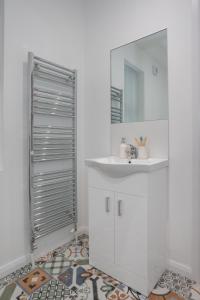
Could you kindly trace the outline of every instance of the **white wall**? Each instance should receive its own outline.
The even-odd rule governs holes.
[[[3,169],[0,174],[0,197],[1,201],[0,220],[1,235],[0,239],[1,243],[0,256],[0,274],[10,266],[6,264],[13,261],[17,265],[19,262],[24,263],[29,252],[28,187],[27,146],[27,124],[26,113],[27,93],[26,89],[27,83],[27,54],[29,50],[37,55],[70,68],[74,68],[78,70],[78,131],[79,135],[78,150],[79,196],[82,195],[83,184],[80,180],[81,176],[83,163],[84,139],[83,133],[84,124],[83,120],[84,108],[83,98],[84,90],[84,40],[85,36],[84,27],[84,9],[82,0],[42,0],[44,1],[36,0],[29,1],[23,0],[5,0],[5,25],[4,29],[5,37],[5,41],[4,48],[5,52],[4,63],[5,67],[4,74],[4,101],[3,105],[4,125],[4,164]],[[51,236],[51,240],[47,242],[48,247],[54,247],[55,243],[60,244],[70,236],[66,231],[60,233],[57,240]],[[83,220],[82,202],[79,198],[79,211],[81,210],[79,217],[80,226]]]
[[[4,22],[4,4],[3,0],[0,0],[0,172],[2,168],[2,163],[3,163],[2,159],[3,153],[2,154],[3,136],[3,81],[4,63]]]
[[[128,0],[124,1],[116,0],[94,0],[88,2],[87,29],[86,68],[86,93],[85,98],[86,112],[85,135],[86,157],[109,155],[111,150],[110,125],[110,50],[121,45],[166,28],[168,29],[168,45],[169,107],[169,152],[170,162],[169,173],[170,229],[169,233],[170,249],[170,267],[191,274],[192,262],[192,180],[192,120],[191,79],[191,6],[192,2],[187,0]]]
[[[200,0],[192,0],[193,5],[193,9],[192,11],[193,15],[192,38],[191,42],[193,46],[193,61],[192,59],[193,67],[193,139],[194,143],[193,156],[193,170],[194,174],[193,187],[194,192],[193,203],[193,230],[192,234],[193,240],[193,257],[192,264],[194,272],[194,278],[200,283],[200,236],[199,232],[200,226],[200,186],[199,182],[200,174],[200,130],[199,132],[200,124],[200,88],[199,80],[200,78],[200,17]]]

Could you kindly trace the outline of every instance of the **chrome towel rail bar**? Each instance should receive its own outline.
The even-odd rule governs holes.
[[[34,109],[34,113],[46,115],[51,116],[57,116],[64,117],[75,118],[76,116],[74,115],[66,114],[55,112],[53,112],[48,110],[44,111],[46,110],[41,111],[38,109]]]
[[[67,194],[69,192],[73,191],[73,188],[71,184],[69,189],[67,186],[65,189],[57,190],[53,192],[49,193],[45,195],[39,195],[34,197],[35,201],[36,200],[40,199],[39,200],[46,198],[48,198],[52,196],[52,197],[58,195],[65,193]]]
[[[30,116],[29,128],[29,196],[31,227],[31,247],[33,251],[37,247],[36,240],[41,238],[53,232],[72,224],[76,227],[77,219],[77,141],[77,113],[76,94],[77,78],[76,71],[64,67],[29,53],[29,118]],[[63,166],[69,166],[62,169],[59,160],[63,162]]]
[[[66,85],[69,87],[72,87],[73,89],[74,85],[72,83],[67,80],[67,77],[66,79],[59,76],[58,76],[52,74],[48,74],[47,72],[45,72],[39,70],[35,70],[33,73],[34,77],[38,78],[37,79],[49,81],[55,83],[53,84],[63,85],[61,86]]]
[[[58,64],[54,63],[50,61],[37,56],[34,56],[35,63],[41,62],[53,67],[54,67],[60,70],[63,70],[70,73],[74,74],[77,72],[74,70],[72,70]]]
[[[45,211],[36,212],[38,211],[36,211],[34,215],[34,219],[35,223],[39,221],[53,217],[57,215],[60,215],[61,213],[65,213],[65,208],[67,211],[67,209],[72,207],[73,205],[74,204],[70,205],[65,204],[63,205],[59,205],[59,206],[56,211],[56,215],[55,212],[55,207],[48,209],[46,207]]]
[[[39,228],[43,226],[43,227],[47,226],[48,223],[57,222],[57,221],[62,219],[64,215],[64,219],[66,216],[70,216],[70,218],[73,214],[73,210],[72,212],[70,208],[70,211],[66,209],[67,210],[63,210],[63,208],[61,211],[57,210],[55,214],[55,210],[53,214],[49,214],[43,217],[36,219],[34,219],[34,223],[35,227],[39,227]],[[64,221],[63,219],[62,221]]]
[[[36,68],[35,72],[36,71],[42,72],[49,75],[58,76],[56,77],[62,78],[66,80],[70,81],[74,83],[74,76],[70,74],[57,69],[51,67],[47,65],[39,63],[36,64]]]
[[[57,177],[62,176],[65,174],[73,173],[74,171],[74,169],[70,168],[69,169],[65,169],[52,171],[41,172],[34,174],[33,178],[35,179],[33,180],[42,180],[46,179],[46,180]]]
[[[54,184],[66,182],[71,180],[75,180],[75,177],[74,176],[70,174],[71,175],[66,176],[65,174],[65,177],[61,177],[53,179],[51,179],[47,181],[40,181],[36,183],[33,184],[33,187],[36,188],[46,186],[52,185]]]
[[[56,73],[56,71],[50,72],[46,70],[42,69],[45,67],[41,68],[40,65],[36,65],[36,68],[34,72],[34,76],[47,76],[43,78],[49,78],[50,75],[50,78],[56,81],[59,79],[63,80],[65,82],[66,80],[66,84],[71,85],[69,86],[74,86],[74,80],[70,77],[72,76],[66,76],[59,74],[61,73]]]
[[[111,123],[118,123],[122,122],[123,116],[123,102],[122,104],[123,98],[123,91],[120,89],[116,88],[112,86],[111,89]]]
[[[72,185],[71,189],[67,189],[60,191],[56,191],[56,193],[46,194],[48,195],[43,195],[43,197],[35,197],[33,204],[33,208],[34,210],[37,205],[45,205],[52,202],[53,201],[58,201],[58,202],[65,198],[65,201],[67,196],[69,200],[72,195],[73,198],[75,194],[73,190],[73,186]]]
[[[46,99],[44,100],[39,98],[43,98],[41,97],[34,97],[34,101],[35,105],[39,105],[48,106],[46,107],[51,106],[49,107],[54,106],[58,106],[58,108],[64,108],[69,110],[73,110],[73,104],[69,102],[64,101],[66,102],[64,102],[56,99],[50,99],[46,100]]]
[[[48,99],[45,101],[48,101],[50,103],[54,102],[55,103],[56,101],[57,105],[63,104],[64,106],[71,105],[71,108],[74,104],[73,100],[66,98],[60,98],[56,97],[56,98],[51,96],[41,95],[36,95],[35,93],[34,98],[35,99]]]
[[[53,191],[62,190],[64,188],[65,188],[66,185],[64,184],[59,185],[58,183],[57,185],[55,184],[50,187],[37,189],[38,188],[35,188],[34,193],[35,196],[39,195],[43,195],[47,192],[49,192],[53,190]],[[68,185],[73,185],[73,180],[71,180],[72,182]]]
[[[65,216],[69,218],[67,219],[71,219],[74,217],[70,214],[65,214],[65,213],[61,215],[62,216],[55,218],[57,219],[51,219],[50,221],[50,219],[43,222],[39,223],[35,226],[35,230],[41,233],[45,232],[50,227],[54,227],[58,225],[61,225],[63,222],[63,218],[64,220]]]
[[[74,188],[73,190],[74,185],[73,185],[69,187],[71,188],[67,188],[61,191],[60,190],[53,193],[47,194],[48,195],[37,196],[34,198],[33,205],[36,206],[42,204],[48,203],[48,202],[60,200],[66,197],[73,196],[75,195]],[[33,208],[34,210],[34,207]]]
[[[75,156],[66,156],[62,155],[64,156],[62,156],[60,155],[56,157],[55,155],[52,159],[52,157],[45,157],[37,158],[33,158],[33,162],[41,162],[50,161],[55,160],[53,161],[60,160],[66,160],[64,159],[70,160],[75,158]]]
[[[68,131],[74,131],[75,129],[76,128],[68,127],[62,127],[47,125],[49,126],[41,125],[39,126],[34,126],[33,129],[34,131],[39,129],[42,130],[46,130],[44,131],[48,130],[49,132],[54,131],[58,131],[62,132],[65,131],[63,132]]]
[[[48,199],[50,198],[45,199],[41,199],[42,201],[35,202],[33,205],[34,205],[33,210],[36,211],[39,209],[42,210],[42,209],[46,209],[46,207],[48,207],[53,206],[58,204],[56,203],[65,203],[66,201],[66,196],[67,198],[69,203],[73,202],[74,197],[74,193],[72,192],[70,193],[62,193],[62,196],[58,197],[55,197],[55,199]]]
[[[48,140],[52,141],[52,140],[56,141],[60,141],[64,142],[62,141],[68,141],[66,142],[73,140],[73,137],[65,136],[67,137],[60,136],[62,137],[50,136],[44,136],[36,135],[38,136],[34,136],[34,140],[41,140],[45,142],[50,141]]]
[[[37,63],[37,68],[42,68],[50,71],[53,72],[63,75],[67,76],[70,80],[74,80],[75,79],[74,76],[74,72],[62,70],[57,68],[53,66],[51,66],[47,64],[45,64],[41,62],[37,62],[36,65]]]
[[[46,103],[36,100],[37,101],[34,101],[33,105],[35,109],[48,110],[49,110],[53,112],[53,111],[65,113],[67,114],[68,113],[72,113],[73,115],[73,111],[74,111],[72,107],[67,106],[59,104]]]
[[[45,236],[53,232],[54,231],[58,230],[62,228],[72,224],[73,222],[73,217],[67,221],[62,222],[55,225],[56,224],[52,224],[52,226],[48,226],[48,228],[41,230],[35,230],[35,240],[36,240]],[[36,247],[35,245],[34,250]],[[39,233],[36,232],[40,231],[39,232]]]
[[[34,95],[38,93],[47,94],[51,96],[57,97],[57,99],[60,99],[61,98],[74,100],[75,99],[73,95],[70,95],[62,91],[54,90],[56,89],[51,89],[44,87],[34,87],[33,90],[33,95]]]
[[[64,198],[60,198],[59,201],[54,201],[54,203],[47,204],[45,203],[41,203],[44,204],[36,207],[34,207],[34,211],[41,211],[51,207],[54,207],[61,204],[67,204],[64,202],[66,202]],[[71,194],[71,198],[68,199],[71,199],[71,202],[69,202],[68,206],[73,205],[73,194]]]

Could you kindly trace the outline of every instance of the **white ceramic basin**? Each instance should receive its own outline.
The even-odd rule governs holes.
[[[140,172],[150,172],[160,168],[167,167],[168,165],[168,159],[163,159],[151,158],[142,160],[138,159],[133,159],[130,161],[127,159],[121,159],[118,157],[113,156],[109,156],[109,157],[98,158],[94,159],[86,159],[86,162],[87,166],[97,168],[99,169],[108,175],[114,177],[122,177],[127,176],[133,173]]]

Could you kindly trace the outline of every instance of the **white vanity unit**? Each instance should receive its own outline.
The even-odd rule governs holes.
[[[127,160],[123,160],[113,157],[106,158],[86,160],[88,167],[89,207],[89,229],[90,251],[90,264],[103,271],[134,289],[147,296],[154,287],[163,271],[166,269],[166,234],[168,203],[168,160],[162,159],[132,160],[130,165]]]

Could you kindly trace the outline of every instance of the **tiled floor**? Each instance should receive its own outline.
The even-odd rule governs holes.
[[[0,300],[63,300],[67,299],[72,300],[144,300],[148,298],[135,291],[111,277],[89,265],[88,254],[89,256],[88,241],[87,235],[82,235],[79,239],[77,245],[75,242],[61,247],[36,260],[37,269],[31,270],[31,264],[28,265],[0,280]],[[200,300],[200,285],[195,284],[194,282],[184,277],[169,271],[166,271],[149,297],[149,300],[160,300],[158,299],[175,300],[187,299],[194,300]]]

